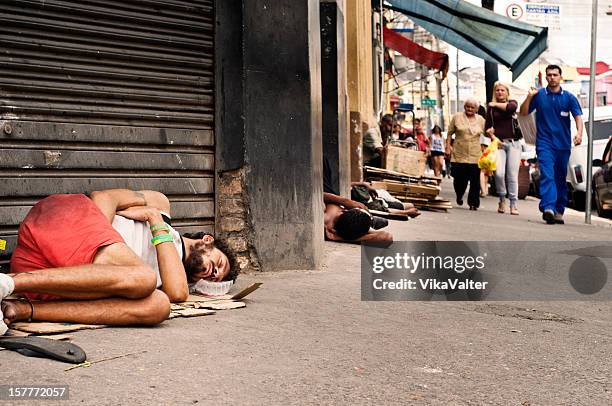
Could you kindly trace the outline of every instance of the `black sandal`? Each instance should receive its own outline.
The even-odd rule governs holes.
[[[32,336],[18,337],[4,336],[0,338],[0,347],[16,351],[26,356],[49,358],[68,363],[79,364],[85,361],[88,358],[82,348],[72,343]]]

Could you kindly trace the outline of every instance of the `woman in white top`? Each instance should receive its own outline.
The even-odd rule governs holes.
[[[431,156],[434,173],[436,177],[440,176],[442,169],[444,165],[444,157],[445,153],[444,140],[441,128],[437,125],[435,125],[432,130],[431,139]]]

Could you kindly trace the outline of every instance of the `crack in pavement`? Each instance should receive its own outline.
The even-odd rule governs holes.
[[[535,309],[531,309],[507,305],[489,304],[472,307],[469,310],[480,313],[486,314],[490,314],[502,317],[510,317],[538,321],[551,321],[569,325],[582,322],[584,320],[549,312],[542,311]]]

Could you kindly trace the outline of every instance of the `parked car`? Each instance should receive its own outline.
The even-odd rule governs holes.
[[[584,210],[586,199],[586,182],[587,158],[588,139],[590,135],[588,132],[588,124],[589,110],[584,108],[583,113],[584,125],[582,144],[573,148],[569,159],[567,179],[570,206],[578,210]],[[595,107],[594,115],[593,142],[593,157],[601,157],[603,153],[606,143],[612,134],[612,106]],[[572,116],[571,130],[572,140],[576,133],[575,123]]]
[[[594,167],[600,167],[593,173],[593,198],[598,215],[602,217],[612,218],[612,135],[608,140],[607,144],[602,155],[602,159],[596,159],[592,162]]]

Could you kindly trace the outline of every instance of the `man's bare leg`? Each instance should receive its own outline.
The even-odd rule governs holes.
[[[62,268],[43,269],[34,271],[14,274],[8,274],[13,278],[15,285],[14,293],[32,292],[57,295],[70,299],[98,299],[112,297],[121,297],[131,299],[138,299],[145,298],[155,291],[157,278],[155,272],[141,261],[132,250],[123,243],[116,243],[99,249],[93,264],[82,265]]]
[[[43,301],[33,302],[32,309],[26,301],[2,300],[2,312],[6,323],[32,318],[37,321],[66,322],[93,324],[126,325],[155,325],[166,319],[170,311],[169,300],[163,292],[156,290],[156,276],[154,271],[146,265],[123,243],[117,243],[102,248],[98,251],[93,264],[61,268],[45,269],[8,275],[13,279],[15,286],[14,293],[32,292],[58,295],[70,299],[80,299],[71,301]]]
[[[419,210],[413,207],[409,209],[403,210],[398,209],[388,208],[390,214],[406,215],[412,218],[414,218],[420,215],[421,214]]]
[[[6,324],[14,322],[27,320],[32,317],[35,321],[65,322],[91,324],[126,325],[153,325],[158,324],[167,319],[170,311],[170,304],[166,294],[156,289],[151,295],[145,298],[133,300],[118,298],[78,301],[44,301],[32,302],[32,307],[25,301],[6,300],[2,302],[2,310]]]

